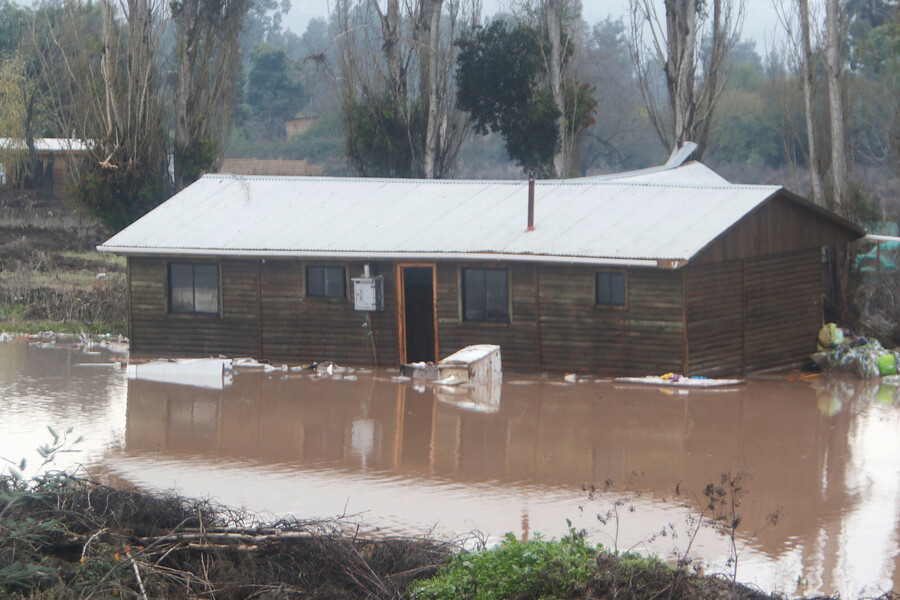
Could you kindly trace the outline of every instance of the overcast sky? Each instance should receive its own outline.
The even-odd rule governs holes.
[[[746,0],[745,19],[742,38],[746,39],[750,38],[755,39],[757,52],[764,55],[767,45],[771,45],[773,33],[778,27],[777,17],[771,0]],[[292,0],[292,8],[284,25],[299,35],[303,33],[309,20],[314,17],[325,17],[332,3],[327,0]],[[596,23],[610,16],[627,20],[628,0],[583,0],[583,16],[588,23]],[[507,4],[507,0],[484,0],[484,15],[490,16]],[[657,0],[661,7],[664,0]]]

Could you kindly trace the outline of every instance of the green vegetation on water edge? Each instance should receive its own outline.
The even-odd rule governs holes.
[[[123,321],[101,321],[91,322],[51,320],[37,320],[27,318],[28,306],[0,303],[0,332],[11,334],[33,334],[47,332],[70,334],[84,333],[94,335],[102,335],[107,334],[127,336],[128,332],[127,323]]]
[[[559,598],[588,583],[593,570],[597,549],[586,542],[583,535],[571,529],[569,535],[559,540],[536,539],[522,542],[509,532],[502,543],[497,547],[477,552],[462,552],[454,556],[436,577],[414,583],[410,589],[410,596],[415,599],[451,600],[458,599],[488,600],[514,598]]]
[[[70,322],[40,321],[32,321],[6,318],[5,309],[9,307],[0,306],[0,331],[11,335],[20,334],[26,335],[47,332],[51,332],[63,334],[75,334],[84,333],[92,335],[103,335],[107,334],[127,336],[127,324],[123,322],[98,322],[92,323]]]

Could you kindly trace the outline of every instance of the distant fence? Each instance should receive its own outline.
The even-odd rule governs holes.
[[[219,172],[240,175],[294,176],[321,176],[324,172],[324,164],[311,164],[304,160],[275,159],[271,160],[259,159],[224,159]]]

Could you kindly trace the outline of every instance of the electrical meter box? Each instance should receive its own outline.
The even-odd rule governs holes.
[[[383,310],[384,304],[383,277],[382,275],[357,278],[353,278],[355,310],[360,311],[378,311]]]

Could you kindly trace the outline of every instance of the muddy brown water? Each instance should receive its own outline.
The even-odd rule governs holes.
[[[900,393],[891,385],[834,376],[792,381],[785,377],[755,379],[737,390],[670,392],[591,381],[568,384],[558,377],[532,378],[508,374],[500,388],[450,391],[394,380],[387,373],[355,373],[349,378],[315,378],[303,373],[240,373],[222,390],[126,379],[124,372],[110,365],[115,355],[8,342],[0,344],[0,458],[37,460],[34,449],[49,438],[46,426],[86,436],[77,453],[60,455],[55,467],[83,464],[97,476],[149,489],[170,489],[275,516],[330,517],[343,514],[374,532],[450,536],[475,530],[492,540],[510,531],[519,537],[565,535],[568,519],[608,547],[658,553],[671,559],[688,551],[707,572],[733,572],[731,539],[704,525],[690,542],[707,483],[720,483],[720,473],[747,471],[736,538],[738,580],[790,595],[836,593],[847,599],[900,588]],[[768,515],[780,512],[778,524],[766,526]]]

